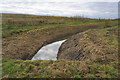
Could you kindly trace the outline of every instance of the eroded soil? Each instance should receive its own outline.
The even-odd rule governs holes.
[[[40,29],[32,30],[23,34],[15,35],[10,37],[4,38],[3,39],[3,43],[2,41],[3,45],[1,46],[3,46],[2,51],[3,51],[2,55],[3,53],[3,57],[13,59],[21,59],[25,60],[28,59],[32,59],[32,58],[41,47],[47,44],[58,40],[62,38],[64,38],[68,36],[70,36],[79,32],[80,32],[84,31],[88,29],[104,27],[105,25],[102,23],[88,23],[90,24],[86,24],[79,26],[75,26],[73,25],[64,27],[60,26],[53,28]]]
[[[111,61],[117,61],[118,57],[118,30],[117,26],[108,28],[100,29],[92,29],[75,35],[70,38],[62,44],[60,48],[58,53],[58,57],[56,58],[60,59],[75,60],[86,61],[86,60],[90,61],[105,62],[109,63]]]

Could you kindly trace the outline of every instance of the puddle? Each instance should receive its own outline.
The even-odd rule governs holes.
[[[33,60],[51,60],[49,59],[53,60],[57,60],[57,57],[56,59],[58,51],[61,45],[64,41],[67,41],[65,40],[61,40],[63,41],[58,41],[47,45],[42,47],[35,55],[32,59]]]

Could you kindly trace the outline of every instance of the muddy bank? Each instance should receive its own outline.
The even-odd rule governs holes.
[[[61,59],[74,60],[87,61],[85,60],[92,61],[105,62],[114,61],[118,59],[117,57],[118,55],[118,36],[117,32],[118,32],[117,26],[114,27],[101,29],[93,29],[80,33],[77,34],[68,39],[62,44],[60,48],[57,57],[58,55],[57,59],[59,60]]]
[[[41,47],[49,43],[56,41],[60,39],[65,38],[72,35],[76,34],[76,33],[84,31],[88,29],[97,28],[103,27],[106,25],[102,23],[88,23],[90,24],[86,24],[79,26],[74,26],[74,25],[63,27],[65,26],[60,26],[53,28],[38,29],[30,31],[20,35],[15,35],[11,37],[3,38],[2,46],[3,48],[2,53],[3,57],[13,59],[21,59],[25,60],[28,59],[32,59],[32,58]]]

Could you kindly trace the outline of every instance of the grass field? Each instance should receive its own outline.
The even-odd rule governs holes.
[[[2,20],[2,29],[3,33],[2,34],[3,38],[6,37],[10,36],[14,34],[18,34],[23,32],[27,32],[31,30],[40,29],[55,27],[60,26],[72,26],[70,25],[78,26],[83,24],[92,23],[105,23],[106,25],[112,22],[116,22],[116,20],[111,20],[97,19],[81,18],[77,17],[79,18],[75,17],[62,17],[46,16],[35,16],[31,15],[17,14],[2,14],[3,19]]]
[[[108,63],[107,63],[96,61],[84,60],[86,61],[79,61],[59,60],[55,61],[51,60],[37,60],[33,61],[29,60],[17,60],[22,58],[23,56],[25,59],[24,54],[29,51],[26,50],[30,49],[29,52],[32,53],[32,50],[36,50],[36,44],[38,49],[39,48],[43,46],[42,41],[46,41],[50,42],[55,41],[52,39],[58,39],[58,37],[62,38],[61,35],[69,35],[70,33],[74,33],[80,31],[85,31],[89,29],[91,29],[91,33],[93,28],[98,28],[92,31],[97,35],[100,35],[98,39],[103,40],[110,43],[110,44],[109,48],[113,49],[114,48],[116,49],[118,44],[117,41],[117,34],[115,26],[119,23],[118,22],[117,20],[94,19],[85,18],[71,17],[63,17],[45,16],[41,16],[17,14],[3,14],[3,21],[2,28],[3,34],[2,32],[3,42],[3,53],[5,53],[2,60],[3,65],[2,66],[3,74],[3,78],[117,78],[118,76],[118,61],[113,59],[114,60]],[[107,30],[112,30],[113,33],[108,33],[111,32]],[[18,35],[15,38],[14,35]],[[40,44],[38,45],[41,41],[41,46]],[[27,57],[31,55],[30,53]],[[45,45],[48,44],[47,42]],[[115,35],[112,34],[115,33]],[[26,43],[23,42],[26,41]],[[15,57],[15,58],[12,57],[16,56]],[[107,37],[106,35],[107,32]],[[29,59],[31,58],[26,58]]]

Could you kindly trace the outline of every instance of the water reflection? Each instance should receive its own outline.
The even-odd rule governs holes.
[[[55,42],[51,44],[45,46],[40,49],[37,53],[32,59],[33,60],[49,60],[49,59],[53,60],[57,60],[56,56],[57,58],[57,55],[59,48],[61,45],[65,40],[63,40],[61,41]]]

